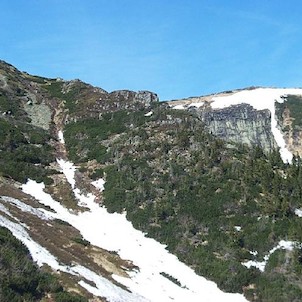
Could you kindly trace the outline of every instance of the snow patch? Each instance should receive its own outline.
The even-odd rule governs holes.
[[[45,206],[49,206],[49,207],[56,212],[52,214],[54,218],[67,217],[70,215],[69,211],[65,208],[58,202],[53,199],[50,194],[45,193],[44,191],[45,187],[44,183],[38,183],[34,180],[28,179],[27,183],[22,185],[21,188],[23,192],[32,196]]]
[[[126,278],[117,276],[113,276],[117,281],[126,286],[134,293],[151,301],[183,301],[186,299],[193,302],[205,298],[208,302],[215,301],[233,302],[246,301],[242,294],[228,294],[220,291],[215,283],[207,280],[203,277],[199,276],[190,268],[178,260],[177,257],[171,254],[167,251],[165,246],[150,238],[146,238],[142,232],[135,229],[131,222],[127,221],[126,214],[108,213],[105,207],[101,206],[95,202],[95,196],[92,194],[84,194],[76,187],[74,178],[76,169],[72,163],[59,158],[58,162],[63,172],[71,186],[76,197],[79,201],[79,205],[85,206],[89,210],[75,214],[71,213],[44,191],[44,184],[39,184],[32,180],[28,180],[26,184],[21,187],[24,192],[33,196],[42,204],[50,206],[56,213],[58,218],[67,222],[80,231],[81,235],[92,244],[104,249],[117,252],[122,259],[127,259],[133,262],[133,264],[139,267],[139,271],[133,271],[129,272],[130,278]],[[177,285],[162,275],[163,272],[171,276],[179,281],[183,287]],[[90,285],[82,280],[81,285],[92,290]],[[98,185],[102,185],[105,181],[99,181]]]
[[[62,171],[66,178],[68,182],[74,190],[75,187],[75,178],[74,180],[75,175],[76,167],[70,162],[63,159],[57,159],[57,162],[62,170]]]
[[[264,272],[265,270],[266,265],[270,257],[276,250],[281,249],[292,251],[295,246],[297,246],[297,244],[296,242],[281,240],[276,247],[275,247],[269,251],[267,255],[264,256],[263,261],[255,261],[251,260],[246,262],[242,262],[242,265],[246,266],[248,268],[254,267],[258,268],[261,272]],[[250,255],[251,254],[255,256],[259,253],[256,251],[250,251]]]
[[[189,107],[194,107],[199,108],[204,105],[204,102],[198,102],[194,103],[189,104],[188,108]]]
[[[298,217],[302,217],[302,209],[295,209],[295,213]]]
[[[91,184],[101,191],[101,193],[104,189],[104,185],[105,183],[104,179],[101,178],[97,180],[92,182]]]
[[[251,261],[248,261],[241,264],[243,265],[249,269],[252,267],[254,267],[258,269],[262,272],[264,272],[267,261],[264,261],[266,260],[259,262],[260,261],[255,261],[249,260]]]
[[[64,136],[62,131],[60,130],[58,133],[58,137],[59,141],[61,144],[65,144]]]
[[[92,193],[84,194],[77,188],[73,190],[74,193],[76,198],[77,198],[79,202],[78,203],[79,206],[91,208],[92,207],[95,205],[94,200],[95,200],[95,196]]]
[[[181,110],[185,109],[185,106],[183,105],[175,105],[177,106],[172,106],[172,109],[176,109]]]

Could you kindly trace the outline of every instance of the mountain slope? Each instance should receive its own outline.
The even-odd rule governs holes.
[[[300,249],[301,237],[301,162],[298,156],[291,157],[291,152],[298,150],[299,116],[296,109],[300,106],[300,90],[259,89],[230,92],[225,94],[164,103],[159,103],[156,95],[150,92],[119,91],[110,93],[81,82],[42,78],[21,72],[1,61],[0,109],[1,113],[0,194],[0,224],[10,229],[29,249],[34,260],[41,266],[45,264],[51,267],[67,290],[77,292],[89,299],[93,297],[106,301],[182,301],[186,298],[193,302],[203,298],[209,301],[245,301],[242,292],[249,301],[298,301],[302,298]],[[242,294],[224,294],[212,283],[197,275],[168,252],[174,254],[197,273],[216,282],[221,289]],[[138,229],[167,246],[145,237]],[[281,158],[277,145],[281,148]]]

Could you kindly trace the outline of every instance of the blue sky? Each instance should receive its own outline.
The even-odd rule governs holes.
[[[295,87],[302,87],[302,16],[302,1],[298,0],[281,1],[277,0],[185,0],[55,0],[2,0],[1,4],[0,17],[0,58],[29,73],[49,77],[61,77],[67,80],[77,78],[109,91],[120,89],[141,90],[149,90],[158,93],[161,100],[175,99],[252,86]]]

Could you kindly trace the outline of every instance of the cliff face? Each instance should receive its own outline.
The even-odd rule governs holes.
[[[302,96],[302,89],[255,88],[242,90],[233,91],[202,97],[196,97],[168,102],[169,106],[175,109],[181,109],[188,110],[198,115],[210,132],[221,139],[238,143],[243,143],[249,146],[257,145],[267,152],[272,152],[275,148],[280,148],[280,154],[284,162],[291,162],[293,155],[302,154],[301,142],[302,132]]]
[[[196,110],[197,114],[201,119],[210,133],[221,139],[237,143],[242,143],[251,146],[257,145],[267,152],[271,151],[278,146],[277,145],[271,130],[271,113],[267,110],[256,110],[251,106],[247,104],[240,104],[223,109],[211,110]]]

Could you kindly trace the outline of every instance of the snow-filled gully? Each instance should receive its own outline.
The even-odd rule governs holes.
[[[136,230],[126,218],[126,214],[108,213],[105,207],[95,202],[95,196],[91,193],[85,195],[76,187],[75,176],[76,168],[72,163],[59,158],[57,162],[71,187],[77,200],[79,206],[83,206],[83,212],[76,213],[72,212],[63,206],[44,191],[45,185],[29,179],[22,187],[23,192],[32,196],[41,204],[50,207],[53,211],[33,208],[15,199],[1,196],[0,201],[5,202],[37,217],[44,220],[57,218],[67,222],[80,232],[84,239],[88,240],[91,244],[109,251],[115,251],[123,259],[130,261],[140,269],[128,272],[129,277],[111,275],[117,282],[127,287],[129,292],[115,285],[108,280],[92,271],[80,265],[69,266],[63,265],[41,245],[33,241],[26,229],[29,227],[11,221],[12,216],[8,209],[0,202],[0,211],[7,215],[0,215],[0,225],[9,228],[15,236],[19,239],[28,247],[33,258],[39,265],[47,264],[55,270],[69,273],[80,277],[79,285],[96,296],[104,297],[110,302],[131,301],[182,301],[233,302],[246,301],[243,295],[223,292],[219,290],[216,284],[198,275],[190,268],[178,260],[176,256],[169,253],[164,246],[153,239],[147,237],[140,231]],[[104,180],[100,179],[92,184],[101,191],[104,189]],[[180,282],[180,286],[166,278],[162,273],[172,276]],[[63,132],[58,134],[60,143],[64,144]],[[87,280],[92,281],[95,286],[88,284]]]

